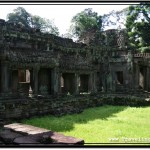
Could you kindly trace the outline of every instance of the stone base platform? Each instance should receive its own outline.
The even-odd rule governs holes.
[[[0,132],[0,141],[2,141],[3,145],[8,145],[33,146],[62,146],[81,145],[79,146],[84,145],[84,140],[75,138],[70,136],[65,136],[62,134],[45,129],[23,124],[19,123],[12,123],[14,124],[4,125],[4,127]],[[1,142],[0,144],[1,146]]]

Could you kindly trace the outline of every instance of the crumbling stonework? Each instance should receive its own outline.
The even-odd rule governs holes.
[[[19,123],[15,123],[11,124],[5,125],[3,130],[1,131],[0,132],[0,139],[3,143],[5,145],[10,145],[15,146],[13,145],[20,146],[70,146],[68,145],[77,146],[83,146],[84,144],[84,140],[75,138],[70,136],[66,136],[62,134],[45,129],[36,127],[30,125],[26,125]]]
[[[32,116],[32,113],[38,115],[47,113],[58,114],[60,109],[62,113],[68,106],[68,113],[80,106],[80,103],[77,99],[71,106],[71,98],[65,101],[59,102],[64,96],[68,96],[75,95],[73,96],[89,95],[105,93],[126,93],[142,91],[150,91],[150,82],[149,78],[150,74],[150,53],[142,54],[136,53],[128,47],[128,42],[127,35],[125,30],[108,30],[96,36],[87,44],[73,42],[71,39],[62,38],[51,34],[45,34],[35,30],[35,29],[29,31],[25,29],[6,22],[4,20],[0,20],[0,94],[0,114],[1,118],[16,118],[22,116]],[[84,105],[88,105],[88,101],[84,101]],[[95,105],[94,100],[89,102],[91,102]],[[54,105],[58,108],[53,107]]]

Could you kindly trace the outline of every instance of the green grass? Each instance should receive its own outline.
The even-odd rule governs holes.
[[[62,133],[68,136],[72,136],[77,138],[84,139],[85,143],[140,143],[150,143],[150,107],[137,107],[117,106],[104,106],[100,107],[90,108],[85,110],[80,114],[78,114],[68,115],[60,117],[56,117],[49,115],[50,116],[45,116],[22,121],[23,123],[33,125],[39,127],[45,128],[50,130]],[[116,138],[116,140],[112,141],[111,142],[111,138]],[[125,142],[124,137],[128,138]],[[133,141],[134,139],[132,138],[137,138]],[[133,139],[128,139],[131,138]],[[141,139],[144,138],[146,139]]]

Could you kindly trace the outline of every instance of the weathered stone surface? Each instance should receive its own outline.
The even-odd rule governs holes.
[[[9,130],[4,130],[0,132],[0,139],[4,141],[6,143],[13,143],[13,140],[18,137],[22,137],[24,135],[14,132],[13,132]]]
[[[39,130],[34,130],[26,132],[27,133],[30,135],[33,135],[45,132],[49,131],[45,129],[37,129]]]
[[[24,145],[29,144],[34,144],[32,145],[37,144],[39,143],[40,144],[39,142],[35,141],[32,137],[28,136],[22,136],[24,137],[19,137],[14,140],[13,142],[16,144],[26,144]]]
[[[14,123],[16,124],[5,125],[5,129],[4,131],[0,133],[0,137],[5,143],[9,143],[23,145],[36,145],[36,144],[40,145],[44,144],[51,145],[51,144],[56,146],[61,145],[75,145],[77,144],[82,145],[84,144],[84,140],[75,138],[70,136],[66,136],[62,134],[55,132],[47,130],[42,128],[38,128],[33,126],[21,124],[18,124]],[[21,127],[18,130],[14,127],[17,126]],[[34,129],[35,130],[30,130],[30,129]],[[12,130],[8,130],[8,128],[10,129]],[[36,130],[37,128],[37,132]],[[24,130],[21,130],[22,129]]]
[[[36,127],[30,125],[18,124],[14,123],[16,124],[5,125],[4,128],[11,129],[13,131],[15,131],[19,133],[23,133],[28,135],[29,134],[33,135],[31,134],[37,134],[49,131],[49,130]]]
[[[51,114],[59,116],[67,114],[78,113],[82,112],[84,108],[96,106],[100,106],[101,102],[92,98],[90,99],[86,98],[82,101],[77,98],[68,97],[69,100],[63,100],[63,95],[78,95],[82,96],[84,92],[88,94],[99,93],[102,91],[107,93],[120,92],[128,92],[132,95],[131,90],[138,92],[141,87],[143,92],[150,91],[150,85],[149,81],[150,71],[150,53],[136,53],[136,50],[131,50],[128,44],[127,31],[123,29],[123,30],[110,29],[106,31],[97,33],[93,32],[93,31],[86,33],[86,37],[83,39],[84,43],[73,42],[73,40],[53,35],[54,34],[46,34],[36,29],[27,29],[22,26],[22,27],[16,23],[10,23],[4,20],[0,19],[0,68],[1,72],[0,77],[2,79],[0,85],[0,119],[21,119],[50,113]],[[20,125],[16,125],[10,128],[20,132],[26,131],[26,133],[35,134],[43,132],[25,129],[20,129]],[[22,77],[17,73],[19,69],[28,71],[31,73],[22,75],[26,77],[23,82],[18,82]],[[62,76],[64,85],[63,87],[60,82]],[[30,82],[26,81],[27,78],[30,77]],[[57,96],[61,98],[57,102]],[[32,85],[32,90],[28,89]],[[47,103],[44,102],[47,97]]]
[[[69,136],[65,136],[62,134],[55,132],[54,131],[51,137],[56,143],[60,143],[64,144],[62,143],[66,144],[64,143],[69,144],[83,144],[84,142],[84,140],[74,138],[74,137]]]
[[[4,125],[4,128],[13,129],[15,129],[21,126],[21,124],[17,123],[12,123],[14,124]]]
[[[48,144],[53,143],[57,144],[55,143],[64,144],[83,144],[84,142],[84,140],[79,139],[69,136],[65,136],[62,134],[56,132],[50,131],[48,132],[41,133],[39,134],[30,135],[28,136],[33,138],[32,139],[36,140],[34,141],[39,141],[37,142]]]
[[[0,146],[4,146],[6,144],[2,141],[0,141]]]

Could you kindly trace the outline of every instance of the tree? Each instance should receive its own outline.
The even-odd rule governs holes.
[[[58,36],[59,35],[59,31],[58,27],[56,27],[53,20],[45,19],[44,18],[45,24],[44,26],[43,30],[44,28],[43,32],[45,32],[53,34]]]
[[[72,23],[71,28],[70,26],[72,34],[80,40],[78,41],[84,41],[85,43],[86,39],[88,42],[90,37],[91,38],[97,31],[101,31],[102,23],[102,21],[101,16],[97,16],[99,15],[95,12],[93,12],[91,8],[89,8],[77,14],[73,17],[71,21]]]
[[[107,14],[104,14],[102,17],[102,29],[104,30],[110,27],[113,28],[114,28],[114,27],[118,29],[121,28],[125,28],[126,18],[128,11],[128,7],[120,11],[114,11],[114,10]]]
[[[57,35],[59,35],[59,31],[57,27],[55,25],[53,21],[48,19],[42,18],[40,16],[36,15],[32,15],[26,11],[23,7],[19,7],[16,9],[14,9],[13,13],[9,13],[7,16],[8,23],[9,22],[16,22],[14,23],[19,24],[23,26],[28,29],[29,29],[33,28],[38,29],[42,32],[45,32]]]
[[[139,50],[141,52],[150,52],[150,19],[150,6],[148,2],[147,3],[145,2],[146,3],[142,3],[139,5],[134,5],[129,7],[128,14],[126,22],[126,27],[127,29],[130,42],[130,46],[135,49]]]
[[[31,23],[33,28],[40,29],[41,32],[54,34],[55,35],[59,35],[59,30],[55,25],[53,21],[48,19],[42,18],[39,16],[36,15],[32,16],[32,23]]]
[[[8,22],[13,22],[18,23],[27,28],[30,28],[31,22],[31,17],[32,19],[31,14],[29,14],[23,7],[19,7],[15,9],[14,9],[13,13],[9,13],[7,16]]]

